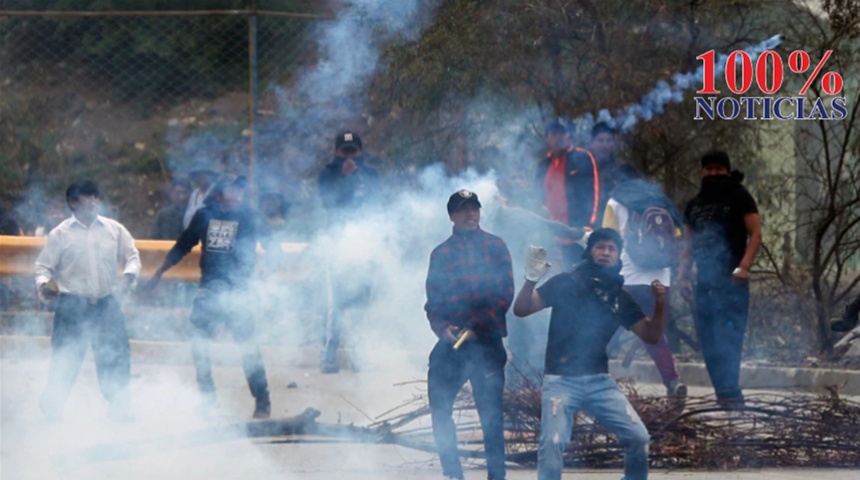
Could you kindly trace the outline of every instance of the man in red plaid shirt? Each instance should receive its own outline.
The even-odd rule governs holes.
[[[450,196],[447,206],[449,217],[454,224],[452,235],[432,251],[426,285],[427,302],[425,308],[432,329],[439,339],[429,358],[428,391],[434,437],[444,474],[447,478],[464,479],[457,449],[456,434],[452,413],[455,398],[466,381],[470,380],[483,432],[489,480],[505,479],[505,465],[502,404],[505,365],[507,356],[501,339],[507,335],[505,315],[512,302],[514,289],[510,254],[503,240],[480,229],[481,205],[476,194],[468,190],[461,190]]]

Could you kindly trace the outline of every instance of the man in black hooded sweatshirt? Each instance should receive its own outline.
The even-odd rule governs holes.
[[[258,213],[248,208],[245,202],[245,178],[220,180],[203,207],[197,211],[145,288],[149,290],[155,287],[163,274],[192,250],[199,243],[203,244],[200,260],[201,276],[199,289],[194,301],[190,319],[192,325],[191,346],[198,386],[202,397],[200,413],[207,415],[214,409],[216,402],[215,388],[209,354],[209,344],[221,324],[225,324],[241,348],[243,368],[250,390],[255,400],[254,419],[269,418],[271,411],[269,386],[260,350],[254,338],[255,322],[253,311],[256,300],[249,285],[255,272],[257,243],[262,241],[267,254],[278,256],[279,246],[273,243],[267,224]]]
[[[695,306],[696,310],[695,324],[705,363],[719,403],[730,409],[743,408],[744,400],[739,381],[741,359],[749,305],[749,270],[761,243],[761,230],[756,201],[742,185],[743,173],[732,170],[728,153],[714,149],[701,157],[702,181],[700,191],[686,206],[684,217],[687,242],[684,249],[678,282],[682,292],[688,299],[691,295],[690,276],[692,262],[696,264]]]
[[[355,217],[361,210],[365,212],[379,196],[380,184],[377,171],[365,163],[362,141],[358,133],[348,130],[337,133],[335,144],[335,155],[333,161],[326,165],[318,176],[318,189],[322,203],[328,214],[330,227],[334,227]],[[356,275],[338,275],[330,265],[325,265],[325,290],[330,292],[324,322],[323,348],[321,352],[320,371],[325,374],[338,373],[337,353],[341,342],[345,311],[352,306],[360,311],[366,307],[372,292],[372,287],[367,281],[358,279]],[[356,359],[352,358],[352,365],[354,369],[358,367]],[[368,272],[364,272],[364,278],[369,278]]]

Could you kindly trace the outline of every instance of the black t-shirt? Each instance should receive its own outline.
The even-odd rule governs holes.
[[[721,179],[720,191],[712,195],[699,194],[689,202],[685,209],[684,222],[692,228],[692,249],[697,271],[697,279],[700,284],[718,285],[730,282],[732,271],[741,263],[748,243],[748,234],[743,218],[748,214],[758,212],[756,202],[750,194],[740,183],[727,179]]]
[[[167,256],[171,265],[175,264],[189,252],[198,243],[202,243],[202,251],[200,260],[201,276],[200,286],[210,288],[216,284],[228,287],[244,287],[255,272],[256,258],[256,244],[262,242],[267,253],[273,252],[277,254],[277,247],[273,242],[268,225],[257,212],[247,208],[242,208],[235,211],[223,211],[215,204],[199,209],[193,217],[190,224],[181,234]]]
[[[545,362],[545,373],[558,375],[577,376],[608,373],[608,359],[606,353],[606,346],[619,326],[629,329],[636,323],[646,317],[639,306],[628,293],[618,288],[605,288],[581,269],[575,270],[552,277],[537,290],[544,304],[552,308]]]

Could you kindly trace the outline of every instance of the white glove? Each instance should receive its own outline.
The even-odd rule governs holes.
[[[591,229],[585,229],[584,232],[583,236],[578,240],[575,243],[582,246],[583,248],[587,248],[587,245],[588,239],[593,232]]]
[[[552,265],[547,260],[547,252],[543,247],[531,245],[528,248],[526,256],[525,275],[525,279],[529,281],[536,282],[540,280],[546,273]]]

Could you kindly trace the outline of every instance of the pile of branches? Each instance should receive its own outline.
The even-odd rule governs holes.
[[[801,393],[749,395],[743,410],[728,410],[718,404],[713,397],[687,397],[685,404],[671,398],[640,395],[631,381],[621,380],[621,386],[651,434],[650,463],[653,468],[716,469],[795,467],[860,467],[860,403],[841,398],[834,390],[829,396],[815,396]],[[540,388],[521,381],[518,389],[506,389],[504,402],[507,454],[508,460],[525,465],[536,465],[540,422],[541,403]],[[578,414],[571,440],[564,457],[566,467],[623,468],[623,450],[613,436],[585,415]],[[387,412],[370,427],[386,429],[399,444],[413,446],[432,443],[426,394],[421,393],[397,409]],[[455,415],[463,446],[461,454],[467,457],[482,457],[480,434],[473,397],[466,387],[455,400]]]

